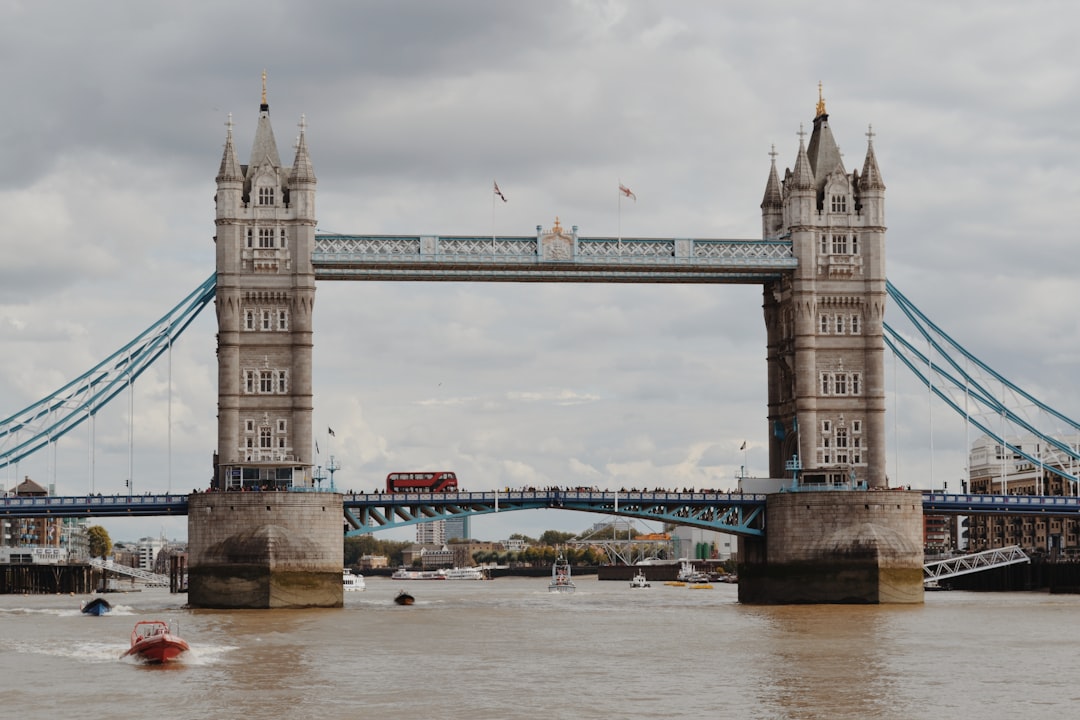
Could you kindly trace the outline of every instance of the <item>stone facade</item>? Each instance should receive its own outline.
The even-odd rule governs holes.
[[[808,146],[802,132],[794,169],[787,169],[781,183],[774,156],[762,205],[764,238],[790,237],[798,265],[795,272],[765,283],[763,304],[767,333],[770,476],[792,478],[799,491],[769,495],[766,513],[766,539],[740,539],[739,599],[748,603],[922,603],[923,524],[921,494],[887,491],[883,324],[886,300],[884,190],[870,131],[862,171],[847,172],[830,127],[824,100],[820,95]]]
[[[315,178],[308,152],[302,121],[293,166],[282,166],[270,122],[264,79],[263,96],[249,165],[239,164],[230,123],[223,156],[216,180],[216,243],[219,391],[218,444],[214,465],[214,485],[219,489],[279,489],[312,486],[312,317],[316,281],[311,261],[315,230]]]
[[[743,538],[740,542],[739,601],[752,604],[807,604],[844,603],[848,604],[923,603],[922,494],[914,491],[819,491],[772,494],[767,501],[768,532],[765,539]]]
[[[189,495],[188,535],[189,569],[188,603],[191,607],[254,609],[320,607],[341,607],[343,603],[342,569],[343,565],[342,495],[333,493],[263,492],[212,492]]]
[[[770,477],[792,477],[798,467],[806,483],[886,486],[884,352],[882,325],[886,300],[884,190],[870,134],[862,171],[846,172],[831,130],[824,100],[819,100],[808,147],[801,134],[795,169],[788,169],[780,182],[774,157],[762,205],[764,238],[790,237],[799,266],[795,272],[765,283],[763,307],[767,331],[768,393],[768,432],[770,439]]]

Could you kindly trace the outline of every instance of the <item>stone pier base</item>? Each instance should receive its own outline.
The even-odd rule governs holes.
[[[190,494],[188,521],[188,603],[191,607],[229,609],[339,607],[343,606],[343,507],[341,494],[289,492],[213,492]]]
[[[809,491],[769,495],[767,502],[766,538],[740,538],[739,551],[739,601],[750,604],[872,604],[923,603],[923,521],[921,493],[908,491]]]

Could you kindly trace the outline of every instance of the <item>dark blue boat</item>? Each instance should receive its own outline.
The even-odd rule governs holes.
[[[106,614],[111,608],[110,602],[102,598],[96,598],[82,605],[82,614],[95,615],[100,616]]]

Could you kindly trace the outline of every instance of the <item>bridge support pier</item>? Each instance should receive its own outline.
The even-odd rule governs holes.
[[[908,491],[801,491],[769,495],[766,507],[767,537],[739,539],[739,602],[750,604],[898,604],[923,602],[923,518],[921,493]]]
[[[243,609],[343,607],[342,569],[343,565],[342,496],[334,493],[268,492],[211,492],[192,494],[189,498],[188,530],[189,568],[188,605],[197,608]]]

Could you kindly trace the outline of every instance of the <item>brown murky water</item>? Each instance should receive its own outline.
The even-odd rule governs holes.
[[[737,604],[735,586],[717,585],[711,591],[656,585],[646,590],[580,577],[575,595],[548,594],[546,579],[501,579],[490,582],[402,582],[369,577],[367,592],[346,594],[344,609],[309,611],[195,611],[183,609],[184,596],[157,590],[111,595],[115,612],[99,618],[80,614],[81,596],[0,596],[0,706],[6,716],[23,720],[63,717],[180,719],[189,718],[444,718],[448,719],[707,718],[897,718],[1072,718],[1080,701],[1080,595],[928,593],[923,606],[863,607],[750,607]],[[147,667],[119,659],[136,620],[157,618],[172,621],[193,649],[183,662],[171,667]],[[403,584],[418,598],[415,606],[402,608],[391,601]]]

